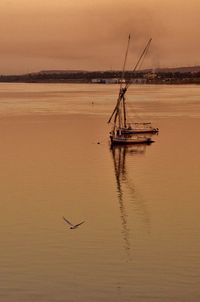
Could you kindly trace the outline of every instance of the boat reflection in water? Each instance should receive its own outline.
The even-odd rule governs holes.
[[[144,156],[148,145],[144,144],[136,144],[132,145],[115,145],[111,146],[111,150],[114,164],[114,169],[116,180],[117,189],[119,205],[120,215],[122,227],[122,233],[124,244],[124,248],[125,248],[128,259],[130,259],[131,242],[130,231],[128,220],[129,216],[128,211],[129,204],[126,202],[130,199],[132,204],[140,218],[142,217],[143,223],[145,224],[145,228],[147,228],[147,232],[149,232],[150,220],[148,211],[147,211],[145,202],[143,198],[136,188],[134,184],[131,180],[131,177],[129,177],[126,165],[126,158],[132,156]]]

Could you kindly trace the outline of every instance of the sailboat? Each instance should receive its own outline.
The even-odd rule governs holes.
[[[131,124],[127,122],[127,111],[125,99],[125,95],[131,83],[130,79],[124,83],[123,81],[128,52],[130,41],[130,36],[129,34],[127,48],[126,50],[120,85],[119,93],[116,105],[108,121],[109,124],[114,119],[114,125],[112,130],[110,133],[111,144],[132,144],[136,143],[136,144],[140,143],[145,144],[143,143],[149,144],[153,142],[152,137],[143,136],[147,133],[151,134],[159,132],[158,128],[153,128],[150,122],[146,123],[135,123]],[[145,56],[148,51],[152,39],[150,39],[147,44],[142,53],[133,71],[136,71],[141,61]],[[136,133],[137,135],[131,135]],[[144,134],[140,136],[139,134]]]

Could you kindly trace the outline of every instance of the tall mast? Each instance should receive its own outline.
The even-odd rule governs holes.
[[[122,89],[123,81],[125,73],[125,69],[127,60],[128,53],[130,42],[130,33],[128,39],[127,47],[125,55],[124,63],[122,71],[122,74],[120,86],[120,90]],[[126,110],[125,97],[123,97],[122,108],[123,106],[123,127],[127,128],[125,127],[127,126],[126,124]]]
[[[150,46],[152,39],[153,38],[150,38],[144,49],[139,58],[133,70],[131,71],[134,72],[137,70],[137,69],[139,65],[144,59],[144,58],[146,55],[150,47]],[[126,85],[127,90],[129,86],[130,86],[131,82],[130,80],[129,80]]]
[[[127,90],[131,83],[131,82],[130,78],[126,83],[124,87],[123,88],[121,84],[119,94],[117,101],[117,103],[108,121],[108,123],[110,123],[114,115],[118,114],[119,109],[119,105],[121,102],[121,101],[125,100],[125,94]],[[152,39],[149,39],[149,40],[140,56],[133,70],[131,71],[135,72],[137,69],[142,60],[146,55],[149,49]],[[126,54],[125,59],[126,61],[127,56]],[[116,115],[114,120],[116,121]],[[129,46],[129,43],[128,44]]]
[[[112,114],[108,122],[109,124],[115,112],[118,111],[117,108],[119,105],[121,101],[121,96],[123,88],[122,89],[124,76],[125,74],[125,70],[127,59],[128,53],[130,42],[130,35],[129,33],[128,39],[125,55],[124,59],[124,63],[123,64],[121,77],[120,84],[119,95],[117,101],[117,103],[115,109]],[[114,119],[115,121],[116,123],[116,118]],[[125,109],[124,110],[125,112]]]
[[[121,90],[125,73],[125,69],[127,60],[128,53],[130,42],[130,35],[129,33],[127,47],[124,60],[124,64],[123,65],[121,78],[120,85],[120,90]]]

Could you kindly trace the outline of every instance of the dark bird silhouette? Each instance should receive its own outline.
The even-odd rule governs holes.
[[[64,221],[70,225],[70,229],[75,229],[85,222],[86,221],[83,221],[75,225],[73,224],[69,221],[63,216]]]

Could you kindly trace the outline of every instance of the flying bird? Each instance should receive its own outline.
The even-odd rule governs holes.
[[[70,229],[75,229],[85,222],[86,221],[83,221],[75,225],[73,224],[69,221],[63,216],[64,221],[70,225]]]

